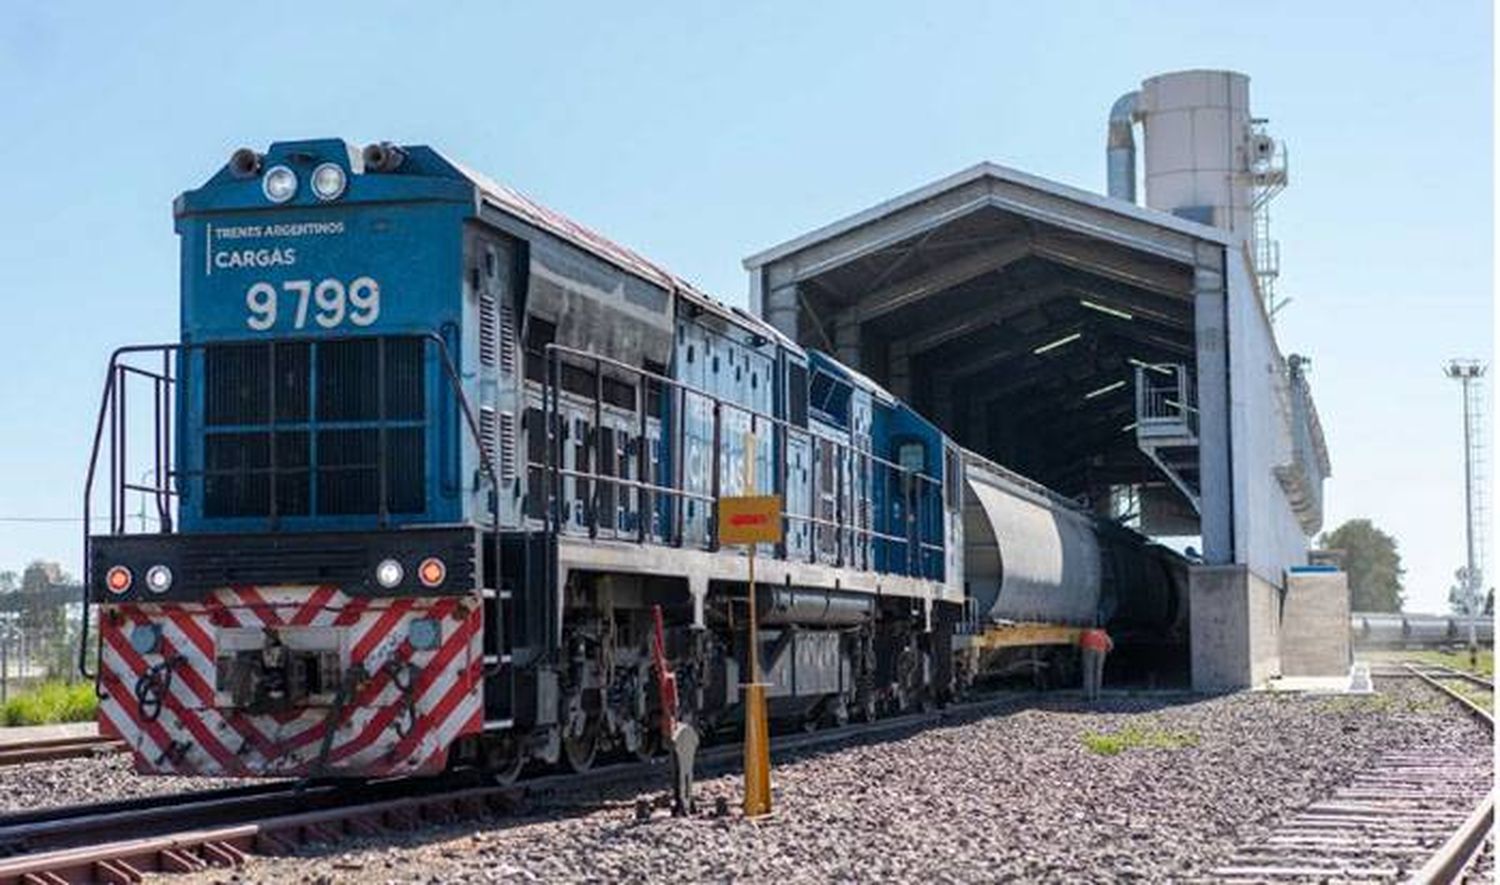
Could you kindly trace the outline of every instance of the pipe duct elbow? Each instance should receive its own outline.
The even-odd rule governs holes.
[[[1109,115],[1107,141],[1107,177],[1108,193],[1109,197],[1135,202],[1135,144],[1133,128],[1138,111],[1140,91],[1132,91],[1119,97],[1112,106]]]

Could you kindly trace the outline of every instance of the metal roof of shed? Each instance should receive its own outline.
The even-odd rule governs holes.
[[[742,265],[748,270],[754,270],[820,243],[839,236],[972,182],[987,179],[1009,183],[1078,204],[1079,208],[1095,210],[1119,217],[1132,219],[1172,231],[1228,246],[1235,241],[1230,232],[1153,209],[1125,202],[1047,179],[996,163],[985,161],[933,182],[899,195],[745,258]],[[1119,232],[1096,228],[1092,232],[1111,239],[1124,241]],[[1007,209],[999,198],[985,201]],[[976,207],[967,205],[957,211],[966,211]],[[1140,243],[1143,248],[1151,248],[1150,244]]]
[[[1109,485],[1161,479],[1129,434],[1135,414],[1131,380],[1137,366],[1196,363],[1195,275],[1205,261],[1240,242],[1232,232],[985,162],[889,199],[749,257],[743,263],[752,274],[752,300],[766,319],[803,344],[829,350],[929,416],[969,448],[1071,495]],[[1196,472],[1196,459],[1185,455],[1183,470]]]

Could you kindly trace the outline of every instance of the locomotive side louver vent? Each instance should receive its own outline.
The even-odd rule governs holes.
[[[508,483],[516,477],[517,473],[516,453],[517,449],[517,429],[515,417],[511,412],[501,412],[499,416],[500,468],[500,478],[503,483]]]
[[[512,375],[516,372],[517,347],[517,338],[514,311],[508,302],[500,303],[499,312],[499,360],[501,372]]]
[[[497,319],[496,313],[497,299],[486,289],[482,289],[479,294],[479,352],[482,365],[489,366],[495,365],[497,360]]]
[[[482,455],[487,463],[494,465],[495,460],[497,429],[497,415],[495,409],[490,406],[481,406],[479,410],[479,426]]]

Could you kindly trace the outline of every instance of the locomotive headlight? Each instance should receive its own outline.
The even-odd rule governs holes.
[[[318,199],[325,201],[331,201],[342,195],[347,185],[346,175],[341,167],[335,163],[324,163],[314,169],[311,180],[313,190]]]
[[[151,567],[146,574],[146,585],[153,593],[165,593],[172,585],[174,576],[170,568],[165,565],[159,564]]]
[[[375,575],[377,582],[386,589],[393,589],[401,583],[404,577],[404,569],[396,559],[384,559],[376,568]]]
[[[130,633],[130,645],[135,652],[142,655],[151,653],[156,651],[160,643],[161,637],[161,626],[156,624],[137,624]]]
[[[133,577],[129,569],[121,565],[116,565],[107,571],[105,582],[109,591],[115,594],[122,594],[128,591],[133,581]]]
[[[267,171],[262,181],[263,192],[267,199],[275,203],[283,203],[289,200],[295,195],[298,185],[297,176],[291,169],[285,166],[279,165]]]
[[[423,618],[412,621],[409,628],[408,640],[415,651],[429,651],[438,647],[441,636],[441,626],[439,621],[429,618]]]

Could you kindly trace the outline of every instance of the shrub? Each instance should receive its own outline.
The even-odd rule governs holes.
[[[94,719],[97,702],[93,684],[89,682],[68,683],[60,681],[44,683],[25,693],[12,698],[0,709],[0,724],[7,726],[21,726],[88,721]]]

